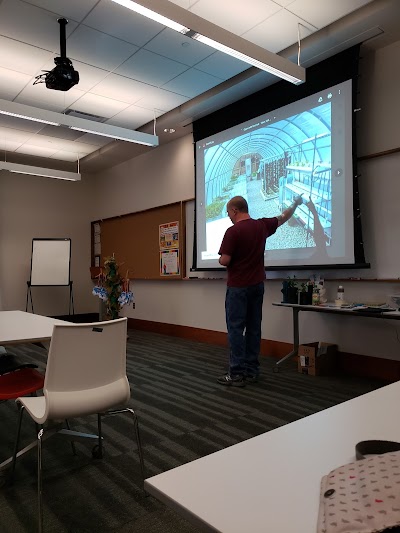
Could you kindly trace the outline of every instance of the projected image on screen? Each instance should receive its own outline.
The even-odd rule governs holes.
[[[290,105],[204,140],[197,143],[197,211],[198,262],[204,266],[212,266],[219,257],[218,252],[225,231],[231,224],[226,212],[227,201],[234,196],[243,196],[248,201],[251,218],[275,217],[292,204],[295,197],[302,194],[303,204],[298,207],[294,216],[267,240],[265,265],[312,264],[334,264],[340,261],[352,261],[353,244],[346,235],[352,232],[351,177],[351,119],[350,92],[351,82],[336,87]]]

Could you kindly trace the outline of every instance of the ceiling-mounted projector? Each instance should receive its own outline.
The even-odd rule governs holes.
[[[79,72],[74,69],[71,60],[66,55],[66,33],[65,28],[68,20],[61,18],[57,20],[60,25],[60,57],[53,58],[56,65],[51,71],[44,71],[44,73],[35,77],[34,85],[40,83],[45,83],[47,88],[50,89],[62,91],[67,91],[75,85],[79,83]]]

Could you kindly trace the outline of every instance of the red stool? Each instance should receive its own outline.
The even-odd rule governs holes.
[[[30,368],[24,368],[13,371],[6,374],[0,375],[0,401],[13,399],[33,393],[43,388],[44,384],[44,376],[34,369]]]

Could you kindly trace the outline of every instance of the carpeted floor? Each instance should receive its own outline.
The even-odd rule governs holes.
[[[227,353],[225,348],[139,331],[131,331],[128,343],[128,375],[132,391],[131,406],[138,412],[147,477],[154,475],[214,452],[380,387],[383,383],[370,380],[339,377],[312,377],[298,374],[294,362],[288,362],[278,374],[272,372],[274,359],[263,358],[261,362],[261,380],[242,389],[221,387],[215,379],[226,371]],[[78,456],[73,456],[69,442],[59,437],[53,437],[44,443],[43,463],[44,467],[43,493],[45,514],[44,519],[45,532],[101,532],[192,533],[198,530],[152,497],[146,497],[141,490],[141,478],[132,422],[128,416],[123,415],[104,420],[105,457],[101,460],[92,459],[91,448],[85,444],[77,443]],[[0,472],[0,533],[36,532],[36,454],[33,450],[18,462],[14,485],[10,487],[6,481],[6,471]],[[0,462],[11,455],[16,421],[16,407],[13,401],[0,404]],[[43,370],[47,354],[45,349],[32,345],[13,348],[15,353],[37,362]],[[72,428],[88,432],[96,431],[96,416],[70,421]],[[35,425],[25,416],[20,444],[25,445],[35,438]]]

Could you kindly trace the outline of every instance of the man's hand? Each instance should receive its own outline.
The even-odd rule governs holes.
[[[296,196],[291,206],[286,209],[278,216],[277,215],[278,223],[278,227],[289,220],[293,215],[297,207],[303,203],[302,193],[301,195]]]
[[[295,203],[296,207],[302,204],[303,202],[303,197],[302,199],[303,193],[299,194],[301,195],[296,196],[294,200],[294,205]]]

